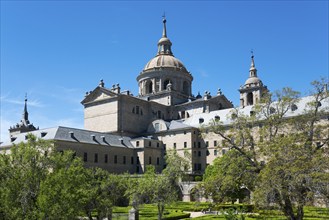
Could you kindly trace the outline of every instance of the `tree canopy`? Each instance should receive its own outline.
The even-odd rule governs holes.
[[[329,109],[320,108],[322,102],[329,102],[329,95],[325,88],[325,80],[312,82],[313,88],[311,94],[307,99],[306,107],[302,113],[291,117],[287,117],[287,112],[296,110],[299,100],[299,93],[289,88],[285,88],[272,94],[268,94],[262,98],[260,103],[254,106],[251,115],[244,115],[236,108],[232,114],[232,122],[231,126],[225,126],[220,122],[214,120],[207,130],[218,135],[223,139],[224,147],[230,147],[231,153],[215,160],[214,165],[208,167],[205,176],[205,185],[211,186],[211,183],[217,183],[212,187],[206,188],[216,200],[222,201],[226,198],[237,199],[238,188],[248,187],[253,193],[253,199],[257,204],[266,205],[276,204],[289,219],[303,219],[303,207],[313,201],[315,195],[327,198],[328,190],[323,187],[328,177],[329,160],[328,155],[329,130],[328,115]]]

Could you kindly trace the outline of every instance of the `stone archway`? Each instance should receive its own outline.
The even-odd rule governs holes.
[[[199,183],[197,182],[179,182],[179,186],[181,190],[183,197],[184,198],[182,198],[184,202],[190,202],[191,200],[191,195],[192,189]]]

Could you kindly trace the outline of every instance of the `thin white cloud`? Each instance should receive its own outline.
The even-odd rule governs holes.
[[[1,96],[0,99],[1,102],[6,103],[21,105],[23,106],[24,104],[24,100],[20,100],[12,98],[10,98],[7,96]],[[41,107],[39,108],[46,106],[43,104],[38,100],[28,100],[28,105],[30,106],[37,107]]]
[[[210,77],[209,76],[209,75],[206,71],[202,70],[200,72],[200,76],[204,78]]]

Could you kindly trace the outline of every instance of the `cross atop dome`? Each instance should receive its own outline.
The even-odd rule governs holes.
[[[167,37],[166,28],[166,19],[165,12],[163,16],[162,15],[163,19],[163,33],[162,37],[166,37],[165,38]]]

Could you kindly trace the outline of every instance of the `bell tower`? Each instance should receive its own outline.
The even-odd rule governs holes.
[[[10,127],[9,130],[10,136],[14,135],[15,134],[23,133],[31,131],[37,130],[40,128],[36,128],[33,124],[31,124],[28,117],[27,104],[27,96],[25,96],[25,101],[24,108],[21,121],[15,125]]]
[[[246,81],[244,85],[241,86],[239,90],[240,94],[240,106],[243,107],[245,106],[257,104],[263,95],[268,92],[267,86],[264,85],[257,75],[257,70],[255,66],[253,51],[252,53],[251,60],[251,65],[249,71],[249,77]]]

